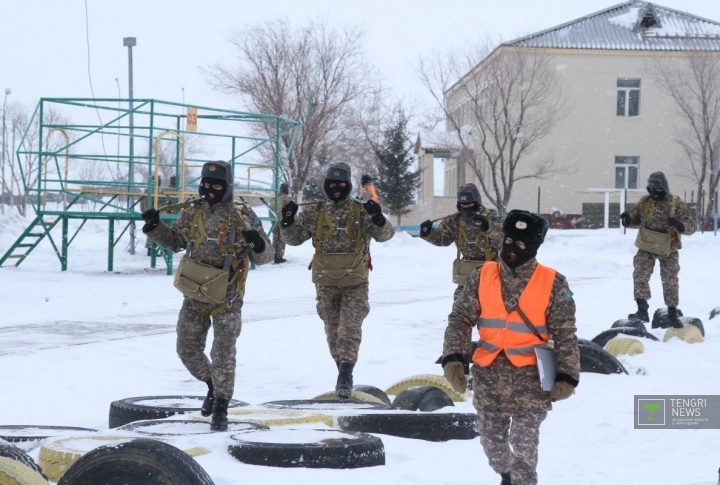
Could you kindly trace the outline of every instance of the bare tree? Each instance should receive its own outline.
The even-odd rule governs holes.
[[[230,66],[218,63],[204,70],[210,83],[216,89],[239,98],[249,111],[278,115],[298,121],[304,121],[308,115],[311,103],[315,103],[315,109],[308,123],[300,127],[283,178],[290,183],[292,192],[297,195],[306,181],[317,179],[325,164],[338,160],[335,151],[337,147],[364,142],[363,138],[348,130],[349,120],[363,99],[378,89],[378,77],[366,60],[362,48],[363,31],[348,27],[337,30],[329,27],[325,20],[314,20],[295,30],[287,20],[275,19],[253,27],[245,27],[232,35],[231,43],[235,47],[239,64]],[[267,145],[261,148],[265,162],[272,163],[275,158],[275,147]],[[291,138],[289,134],[282,137],[282,152],[287,153],[290,148]],[[267,136],[273,134],[274,126],[259,125],[255,128]]]
[[[529,163],[532,145],[549,134],[565,113],[566,97],[562,94],[558,76],[547,55],[538,50],[501,45],[493,50],[493,42],[487,39],[464,51],[436,52],[420,58],[416,70],[419,78],[431,95],[444,116],[447,130],[456,132],[461,145],[458,172],[462,174],[465,166],[469,167],[476,176],[484,193],[499,212],[506,213],[516,181],[530,178],[541,179],[555,173],[567,172],[570,167],[564,164],[558,164],[548,157],[536,159],[533,164]]]
[[[41,170],[45,179],[57,174],[57,166],[50,157],[38,157],[38,148],[40,141],[39,120],[36,116],[30,124],[32,112],[24,105],[20,103],[13,103],[8,106],[9,134],[11,141],[7,144],[11,151],[10,156],[5,159],[5,182],[4,191],[11,194],[11,199],[20,215],[25,216],[28,202],[28,194],[24,189],[37,190],[40,182],[44,182],[38,179]],[[59,125],[68,124],[68,120],[53,105],[47,105],[43,111],[44,125]],[[43,150],[47,152],[55,152],[67,144],[64,137],[51,134],[46,129],[43,134],[45,138],[42,142]],[[19,152],[16,157],[16,143],[21,144],[17,147]]]
[[[676,133],[675,140],[687,157],[687,163],[679,167],[683,173],[697,184],[699,197],[706,182],[710,198],[705,217],[710,217],[717,203],[715,196],[719,177],[718,162],[720,139],[720,57],[709,53],[693,53],[678,59],[655,59],[653,69],[654,78],[660,87],[674,102],[679,122],[675,127]]]

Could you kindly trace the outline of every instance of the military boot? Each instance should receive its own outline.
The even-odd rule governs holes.
[[[215,401],[212,414],[212,418],[210,423],[210,427],[212,431],[227,431],[228,425],[227,411],[229,403],[229,399],[221,398],[216,398]]]
[[[211,415],[213,410],[215,400],[214,395],[214,388],[211,380],[206,382],[208,388],[208,392],[202,404],[201,411],[200,411],[202,416],[206,417]]]
[[[637,312],[628,315],[628,319],[634,320],[638,320],[642,322],[649,322],[649,316],[648,312],[649,306],[647,300],[643,299],[638,299],[636,300],[638,307]]]
[[[668,307],[668,321],[671,326],[677,328],[683,328],[683,323],[679,319],[677,307]]]
[[[510,472],[501,474],[501,480],[500,485],[512,485]]]
[[[343,400],[348,399],[352,391],[353,383],[353,376],[352,374],[355,364],[347,362],[341,362],[339,365],[339,370],[336,388],[336,392],[338,399]]]

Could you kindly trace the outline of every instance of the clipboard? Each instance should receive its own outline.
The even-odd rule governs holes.
[[[541,388],[544,391],[550,392],[554,385],[557,371],[557,357],[554,350],[546,347],[535,347],[534,351],[537,359],[537,364]]]

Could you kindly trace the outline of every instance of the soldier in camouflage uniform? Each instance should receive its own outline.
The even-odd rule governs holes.
[[[502,243],[502,215],[495,210],[487,208],[482,205],[480,193],[476,185],[472,183],[468,183],[459,188],[457,194],[457,206],[458,212],[445,218],[437,227],[433,227],[432,221],[426,220],[421,225],[420,238],[436,246],[448,246],[454,242],[458,249],[458,259],[477,261],[479,267],[485,260],[496,260]],[[463,285],[459,284],[454,294],[455,298],[462,291]]]
[[[490,465],[502,477],[501,485],[534,485],[538,481],[536,470],[538,458],[539,428],[551,407],[551,402],[569,398],[579,381],[580,363],[575,322],[575,303],[565,277],[551,268],[540,265],[535,258],[538,249],[544,240],[548,224],[542,216],[524,211],[514,210],[509,212],[503,224],[504,237],[499,262],[487,262],[468,277],[462,290],[454,302],[445,333],[442,365],[446,378],[458,392],[465,392],[467,382],[463,371],[465,341],[477,323],[479,330],[479,345],[473,355],[474,406],[478,413],[480,440]],[[552,336],[557,362],[556,382],[549,393],[541,389],[534,347],[544,347]]]
[[[220,304],[202,302],[185,296],[177,323],[177,352],[184,365],[195,378],[208,384],[208,393],[200,411],[205,417],[212,413],[211,428],[218,431],[227,430],[227,408],[234,391],[236,356],[236,341],[241,331],[241,309],[243,305],[243,293],[248,261],[260,265],[273,261],[271,244],[255,214],[248,207],[236,208],[233,199],[233,178],[230,164],[222,161],[204,163],[199,190],[200,199],[183,210],[180,216],[171,227],[161,221],[157,210],[149,209],[141,215],[146,222],[142,231],[156,243],[173,252],[188,250],[184,257],[230,272],[230,277],[224,303]],[[209,361],[204,352],[208,331],[212,324],[214,335]],[[231,244],[235,230],[230,221],[236,221],[238,235]],[[227,265],[231,259],[239,264]]]
[[[272,242],[274,253],[274,264],[280,264],[286,262],[284,258],[285,247],[285,243],[281,236],[280,225],[280,221],[278,221],[272,231],[273,235]],[[283,182],[280,186],[280,195],[278,205],[281,209],[289,200],[289,187],[287,183]]]
[[[629,315],[628,318],[645,322],[649,322],[648,301],[651,296],[649,281],[654,269],[655,259],[659,261],[664,300],[668,308],[668,322],[675,327],[682,327],[677,308],[679,304],[679,250],[682,246],[680,234],[691,235],[696,231],[696,223],[684,202],[670,193],[668,182],[663,172],[654,172],[648,179],[647,190],[649,194],[645,196],[629,211],[624,212],[619,216],[624,227],[638,227],[658,233],[671,234],[670,254],[664,255],[655,254],[639,248],[633,260],[634,270],[633,275],[634,295],[638,308],[637,312]]]
[[[327,197],[324,201],[308,204],[297,217],[298,205],[292,200],[282,208],[281,233],[286,243],[296,247],[311,238],[316,248],[316,253],[313,260],[313,280],[316,284],[317,311],[324,324],[330,353],[338,368],[336,391],[338,398],[347,399],[352,391],[352,376],[361,341],[361,326],[370,309],[368,298],[368,251],[371,238],[381,243],[390,239],[395,234],[392,225],[383,215],[379,204],[371,200],[363,203],[350,196],[352,188],[350,167],[343,163],[335,163],[328,167],[322,189]],[[341,258],[349,257],[354,262],[342,267],[335,266],[331,269],[332,255]]]

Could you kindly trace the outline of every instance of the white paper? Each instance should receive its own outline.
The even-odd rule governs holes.
[[[554,385],[557,371],[557,361],[555,351],[548,348],[536,347],[535,352],[537,359],[537,364],[542,391],[550,391]]]

